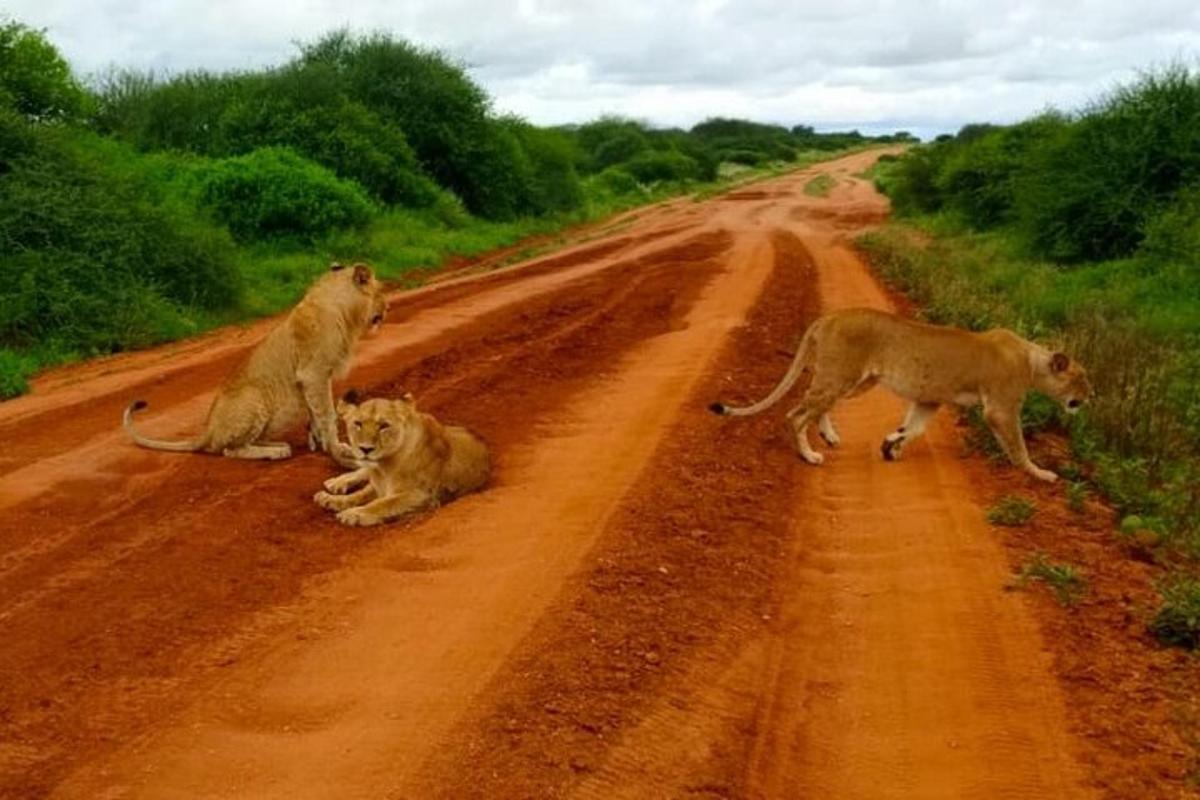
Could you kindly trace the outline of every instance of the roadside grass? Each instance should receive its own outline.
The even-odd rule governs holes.
[[[1033,581],[1042,582],[1051,589],[1057,601],[1065,607],[1073,607],[1087,590],[1086,581],[1077,567],[1068,563],[1054,563],[1043,554],[1037,553],[1021,567],[1017,575],[1017,586],[1023,588]]]
[[[804,193],[811,197],[823,198],[828,196],[831,191],[837,184],[837,180],[827,173],[821,173],[806,183],[803,189]]]
[[[1076,480],[1069,483],[1066,488],[1066,499],[1068,509],[1077,514],[1085,512],[1085,504],[1089,496],[1089,491],[1086,482]]]
[[[1158,588],[1163,601],[1150,623],[1150,629],[1159,640],[1167,644],[1183,647],[1194,650],[1200,647],[1200,578],[1188,575],[1177,575],[1163,581]]]
[[[1036,508],[1032,501],[1016,495],[1005,495],[989,508],[986,520],[995,525],[1010,527],[1019,527],[1028,522],[1035,515]]]
[[[1124,514],[1136,514],[1161,520],[1169,543],[1179,551],[1200,557],[1200,391],[1200,307],[1195,276],[1175,265],[1142,258],[1084,264],[1067,269],[1025,256],[1014,236],[1002,230],[981,233],[969,230],[952,213],[939,213],[890,224],[857,240],[884,281],[913,299],[930,321],[978,330],[1005,326],[1031,339],[1061,348],[1086,366],[1095,395],[1080,414],[1068,418],[1054,402],[1034,394],[1026,402],[1022,418],[1027,435],[1050,429],[1068,436],[1076,459],[1088,465],[1090,483]],[[988,453],[996,453],[989,434],[978,432],[968,437]]]

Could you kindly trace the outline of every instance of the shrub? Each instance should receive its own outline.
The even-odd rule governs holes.
[[[1142,249],[1145,254],[1160,261],[1193,264],[1200,253],[1200,183],[1184,187],[1161,212],[1147,220],[1144,226]]]
[[[32,371],[33,365],[31,360],[11,350],[0,348],[0,400],[11,398],[23,394],[28,390],[27,377]]]
[[[641,193],[644,191],[638,180],[625,169],[617,167],[613,167],[605,170],[592,178],[592,183],[607,192],[616,195],[628,195]]]
[[[54,46],[47,41],[43,32],[31,29],[17,22],[0,23],[0,108],[8,107],[30,119],[43,120],[79,117],[87,107],[87,95],[74,78],[68,65]]]
[[[988,521],[995,525],[1014,527],[1023,525],[1031,519],[1035,512],[1035,507],[1033,503],[1025,498],[1013,495],[1004,495],[988,510],[987,517]]]
[[[205,167],[198,177],[200,202],[241,241],[284,235],[313,238],[344,227],[364,227],[370,220],[374,210],[370,200],[356,184],[338,179],[334,174],[285,148],[264,148],[246,155],[216,161]]]
[[[731,150],[722,152],[721,156],[724,161],[749,166],[758,166],[768,159],[763,153],[755,150],[742,150]]]
[[[649,151],[641,154],[624,164],[623,168],[641,182],[648,183],[659,181],[686,180],[695,179],[699,174],[699,166],[694,160],[680,153],[672,151]]]
[[[178,198],[143,177],[135,154],[86,132],[56,126],[30,128],[26,153],[12,160],[0,179],[0,282],[0,345],[19,348],[40,347],[87,354],[139,346],[184,333],[190,324],[180,307],[225,308],[237,302],[240,284],[229,235],[207,223]]]
[[[147,150],[176,149],[216,157],[242,155],[264,146],[284,146],[362,185],[379,202],[423,208],[434,203],[440,189],[425,174],[400,128],[345,94],[335,71],[326,64],[285,67],[260,73],[236,73],[220,76],[192,72],[159,84],[150,76],[127,72],[110,75],[102,87],[97,123],[104,130],[114,132]]]
[[[462,68],[434,50],[421,48],[381,32],[356,38],[344,30],[329,34],[304,47],[296,65],[305,70],[321,65],[334,72],[346,96],[379,114],[381,118],[396,125],[404,134],[427,174],[459,196],[473,213],[496,219],[511,218],[528,208],[529,199],[522,176],[521,151],[505,127],[489,117],[489,101],[483,90],[469,79]]]
[[[1158,588],[1163,601],[1150,623],[1150,629],[1157,638],[1164,643],[1194,649],[1200,646],[1200,580],[1193,577],[1181,576],[1165,582]]]
[[[512,119],[509,123],[528,161],[530,170],[528,177],[529,210],[537,214],[544,214],[571,211],[583,205],[583,190],[575,166],[577,159],[572,140],[563,133],[548,129],[541,129]]]
[[[1088,110],[1079,119],[1031,149],[1029,162],[1017,186],[1017,207],[1022,229],[1034,253],[1063,263],[1118,258],[1132,254],[1141,243],[1148,219],[1185,187],[1200,180],[1200,75],[1178,65],[1143,77],[1134,84],[1121,88]]]

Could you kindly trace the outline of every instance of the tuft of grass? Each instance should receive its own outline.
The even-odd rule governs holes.
[[[806,195],[813,197],[826,197],[837,184],[837,180],[827,173],[821,173],[806,183],[803,190]]]
[[[1076,513],[1082,513],[1085,507],[1085,503],[1088,498],[1089,494],[1086,483],[1082,481],[1073,481],[1068,484],[1066,492],[1068,509]]]
[[[1017,584],[1022,587],[1033,581],[1039,581],[1051,588],[1057,601],[1062,605],[1068,607],[1074,606],[1086,589],[1086,581],[1077,567],[1067,563],[1053,563],[1044,554],[1038,553],[1022,566],[1017,576]]]
[[[1028,499],[1014,495],[1004,495],[987,511],[987,520],[994,525],[1013,527],[1022,526],[1031,519],[1036,510],[1034,504]]]
[[[1189,576],[1178,576],[1164,582],[1158,587],[1163,601],[1150,623],[1150,630],[1162,643],[1193,649],[1200,647],[1200,578]]]
[[[6,399],[20,395],[28,391],[27,377],[33,370],[34,365],[30,359],[10,350],[0,348],[0,400]]]

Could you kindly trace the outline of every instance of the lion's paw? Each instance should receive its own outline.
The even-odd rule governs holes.
[[[380,520],[373,515],[360,508],[351,508],[339,512],[336,516],[337,520],[344,525],[353,526],[371,526],[379,524]]]

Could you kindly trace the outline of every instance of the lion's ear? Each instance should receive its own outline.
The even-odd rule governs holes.
[[[365,264],[360,263],[354,265],[354,270],[353,279],[356,286],[365,287],[369,285],[373,276],[370,268]]]
[[[1064,353],[1060,352],[1056,352],[1051,356],[1050,364],[1051,370],[1056,373],[1060,373],[1066,370],[1070,364],[1070,358]]]
[[[411,392],[406,392],[402,395],[401,399],[405,402],[411,405],[415,406],[415,399]]]
[[[359,403],[360,399],[359,392],[353,388],[346,391],[342,397],[335,403],[335,411],[339,416],[343,416],[348,413]]]

